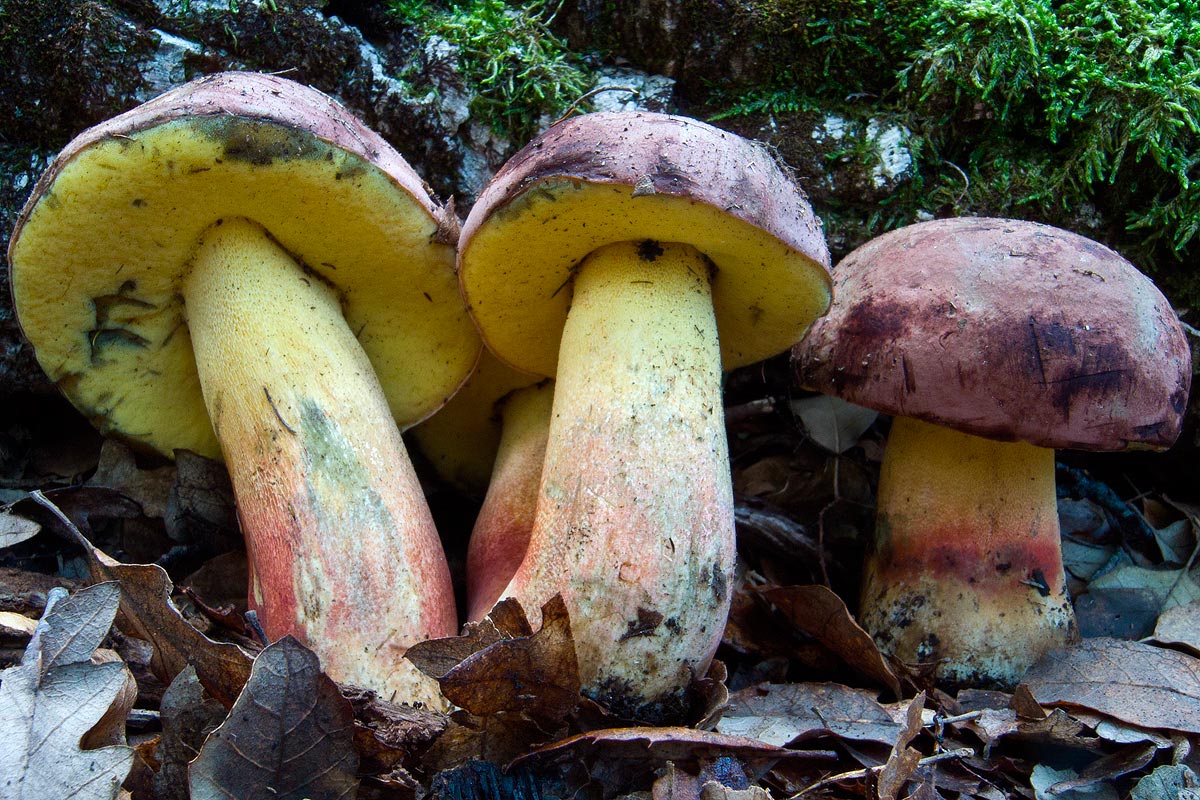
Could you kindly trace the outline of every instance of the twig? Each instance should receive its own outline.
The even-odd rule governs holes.
[[[725,408],[725,418],[727,423],[733,423],[773,413],[777,408],[773,398],[768,397],[755,400],[742,404]]]
[[[967,174],[962,169],[952,162],[948,160],[944,160],[943,162],[953,168],[962,178],[964,182],[964,187],[955,200],[955,205],[957,206],[968,192],[970,188],[970,180]]]
[[[838,774],[825,778],[793,795],[787,800],[796,800],[806,794],[819,788],[849,780],[859,780],[867,778],[869,775],[881,772],[885,769],[886,763],[877,766]],[[975,755],[973,749],[969,748],[954,749],[920,759],[917,763],[917,768],[944,761],[968,757]]]
[[[557,125],[559,123],[570,117],[577,109],[579,105],[588,99],[600,93],[611,91],[622,91],[627,92],[636,97],[640,95],[640,91],[631,86],[606,85],[594,88],[585,93],[575,100],[572,104],[553,124]]]
[[[291,427],[284,419],[274,402],[266,386],[262,386],[266,399],[278,420],[284,428],[292,434],[296,436],[296,430]]]

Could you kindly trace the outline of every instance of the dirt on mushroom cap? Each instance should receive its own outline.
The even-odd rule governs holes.
[[[725,367],[749,363],[785,350],[829,303],[828,253],[819,223],[803,195],[764,148],[695,120],[641,112],[588,114],[559,123],[514,156],[479,197],[463,230],[459,263],[462,288],[485,340],[500,358],[518,369],[548,376],[555,374],[559,336],[569,304],[571,271],[587,255],[607,243],[650,240],[691,244],[714,264],[713,291]]]
[[[792,352],[798,377],[805,386],[892,414],[912,417],[993,439],[1025,441],[1045,447],[1105,450],[1169,447],[1179,435],[1190,375],[1190,352],[1172,308],[1150,280],[1114,251],[1080,236],[1045,225],[1001,219],[963,218],[912,225],[877,238],[847,256],[834,271],[837,302]]]

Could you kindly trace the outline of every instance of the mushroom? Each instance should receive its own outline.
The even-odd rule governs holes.
[[[485,618],[523,560],[532,528],[550,421],[554,382],[512,370],[484,349],[475,371],[457,394],[436,415],[410,431],[419,448],[442,478],[467,495],[485,494],[470,535],[466,567],[468,620]]]
[[[487,493],[472,530],[466,562],[468,620],[481,620],[502,597],[505,589],[524,559],[532,532],[551,419],[554,385],[552,381],[542,382],[510,392],[498,403],[502,421],[502,432]]]
[[[270,639],[293,633],[315,651],[332,677],[408,701],[440,702],[437,687],[400,658],[406,647],[422,639],[454,635],[457,624],[448,570],[427,506],[396,427],[430,415],[466,379],[481,346],[457,294],[453,268],[453,220],[430,199],[416,174],[386,142],[322,92],[274,76],[224,72],[189,83],[80,134],[53,161],[21,213],[9,250],[14,298],[22,326],[47,374],[101,429],[169,456],[176,447],[226,459],[251,562],[250,602]]]
[[[878,237],[848,255],[834,271],[837,302],[793,351],[795,372],[803,385],[895,416],[880,473],[875,543],[865,565],[859,618],[883,649],[908,662],[939,662],[940,676],[951,685],[1012,687],[1039,656],[1077,636],[1066,589],[1056,505],[1054,449],[1112,450],[1168,447],[1178,436],[1188,391],[1190,355],[1175,313],[1153,284],[1118,254],[1081,236],[1041,224],[1000,219],[960,218],[916,224]]]
[[[682,710],[689,680],[705,669],[722,635],[729,607],[734,550],[733,505],[721,397],[721,371],[786,350],[829,304],[828,255],[819,223],[803,195],[764,148],[700,122],[676,116],[616,112],[578,116],[556,124],[515,155],[483,191],[462,230],[459,265],[461,288],[485,342],[501,360],[520,370],[557,379],[533,533],[524,561],[503,594],[518,599],[537,624],[540,605],[559,593],[567,604],[584,691],[620,712],[644,718],[667,718]]]

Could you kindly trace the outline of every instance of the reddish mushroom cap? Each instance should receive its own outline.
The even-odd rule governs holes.
[[[482,192],[463,227],[459,250],[460,283],[472,315],[490,348],[503,361],[520,370],[546,376],[556,375],[559,337],[571,302],[570,282],[575,269],[591,253],[610,243],[650,240],[693,245],[713,266],[712,292],[725,368],[748,364],[786,350],[829,304],[829,256],[821,226],[804,194],[765,147],[693,119],[645,112],[604,112],[568,118],[547,130],[510,159]]]
[[[1169,447],[1179,435],[1191,373],[1189,348],[1172,308],[1153,283],[1117,253],[1084,237],[1041,224],[1001,219],[959,218],[916,224],[878,237],[848,255],[835,269],[835,304],[793,351],[795,371],[804,385],[886,413],[908,416],[997,440],[1021,440],[1044,447],[1095,450]]]

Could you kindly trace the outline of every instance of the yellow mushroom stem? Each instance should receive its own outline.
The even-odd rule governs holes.
[[[900,416],[894,421],[883,461],[878,492],[876,539],[864,571],[860,619],[882,649],[909,663],[938,663],[938,676],[954,685],[1013,687],[1031,664],[1050,649],[1068,643],[1075,635],[1073,610],[1066,593],[1057,510],[1053,450],[1019,442],[999,442]]]
[[[561,340],[551,424],[534,527],[527,555],[504,594],[518,598],[537,624],[540,606],[560,591],[568,607],[584,691],[617,709],[647,718],[677,713],[691,675],[704,672],[721,637],[728,611],[734,552],[733,504],[721,396],[721,365],[710,283],[710,262],[688,245],[648,242],[609,245],[590,254],[577,270],[571,307]]]
[[[189,329],[206,405],[229,468],[251,564],[251,601],[270,640],[291,633],[313,650],[334,680],[374,689],[387,699],[441,705],[438,687],[401,658],[407,647],[423,639],[455,635],[457,625],[448,570],[428,507],[370,362],[344,319],[336,293],[317,276],[306,271],[258,225],[245,220],[227,220],[208,229],[196,251],[183,290]]]
[[[479,620],[486,616],[498,600],[525,556],[534,520],[552,410],[554,383],[548,381],[511,392],[503,399],[501,411],[502,432],[487,493],[473,528],[467,554],[467,580],[468,620]]]

